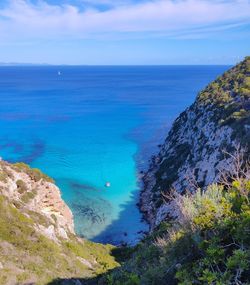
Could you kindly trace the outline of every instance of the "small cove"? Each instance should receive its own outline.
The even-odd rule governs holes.
[[[117,244],[125,242],[134,243],[142,237],[142,232],[147,230],[147,225],[141,221],[141,216],[136,206],[139,192],[138,177],[140,169],[145,168],[150,155],[157,150],[157,145],[161,143],[176,116],[192,103],[199,90],[221,73],[229,66],[122,66],[59,66],[44,66],[20,67],[0,67],[0,130],[0,156],[11,162],[23,161],[43,171],[55,179],[62,192],[63,197],[73,212],[77,233],[94,241]],[[107,181],[111,182],[111,188],[104,187]],[[58,69],[62,73],[58,77]]]

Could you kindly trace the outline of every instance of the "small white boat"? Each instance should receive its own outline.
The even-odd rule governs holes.
[[[59,72],[58,70],[58,76],[62,75],[61,74],[60,70]]]
[[[111,186],[111,183],[110,182],[106,182],[105,184],[105,188],[106,186],[107,188]]]

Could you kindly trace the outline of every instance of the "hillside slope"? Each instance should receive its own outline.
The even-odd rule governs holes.
[[[250,285],[250,134],[250,57],[231,69],[205,88],[198,96],[194,104],[178,117],[169,133],[159,154],[153,158],[151,166],[144,178],[145,188],[141,195],[141,208],[151,226],[151,233],[134,248],[119,249],[122,266],[107,275],[102,276],[95,284],[102,285],[209,285]]]
[[[102,277],[94,284],[103,285],[178,285],[250,285],[250,179],[250,168],[248,167],[238,178],[230,184],[224,185],[210,184],[203,193],[199,188],[191,195],[181,195],[177,193],[172,193],[172,201],[175,205],[175,209],[180,215],[173,221],[163,222],[146,238],[135,247],[121,250],[120,255],[123,259],[122,266],[116,269],[111,273]]]
[[[74,227],[72,214],[70,210],[61,198],[59,189],[53,184],[53,180],[36,169],[32,169],[28,166],[22,163],[10,164],[4,161],[0,161],[0,284],[8,285],[23,284],[45,284],[58,278],[70,278],[77,277],[86,279],[113,268],[118,265],[110,254],[113,249],[112,246],[93,243],[79,238],[74,234]]]
[[[184,192],[187,187],[190,189],[190,182],[194,181],[198,183],[200,187],[204,187],[211,183],[218,181],[221,171],[230,167],[231,159],[225,152],[233,153],[237,148],[241,148],[249,149],[250,143],[250,57],[247,57],[245,60],[223,74],[199,93],[197,98],[194,103],[179,116],[174,123],[158,155],[153,159],[149,170],[144,177],[144,190],[141,195],[141,209],[144,213],[152,228],[159,224],[167,215],[171,214],[171,206],[163,202],[163,198],[162,193],[166,193],[172,188],[176,189],[179,193]]]

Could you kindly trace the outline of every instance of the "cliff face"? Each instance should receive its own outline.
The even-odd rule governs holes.
[[[211,183],[219,180],[221,171],[230,170],[230,163],[232,158],[226,154],[226,152],[233,153],[238,149],[244,149],[245,155],[249,156],[250,136],[250,57],[231,69],[206,87],[198,96],[194,103],[179,116],[174,123],[158,155],[153,158],[151,164],[149,171],[144,175],[144,190],[141,194],[141,209],[144,213],[152,228],[159,224],[165,217],[172,214],[171,203],[164,203],[162,194],[169,192],[170,188],[174,188],[180,192],[184,192],[187,187],[190,189],[190,180],[195,181],[200,187],[204,187]]]
[[[250,76],[250,58],[247,59],[221,76],[200,93],[194,103],[178,117],[168,135],[158,155],[153,157],[149,171],[144,176],[144,190],[141,194],[140,206],[151,226],[152,231],[134,249],[122,249],[120,254],[125,260],[120,267],[99,280],[98,284],[102,285],[139,284],[165,284],[169,285],[186,284],[250,284],[250,241],[249,237],[250,221]],[[169,191],[173,188],[177,191]],[[222,183],[212,183],[218,181]]]
[[[37,169],[31,169],[28,165],[21,163],[11,164],[4,161],[0,161],[0,284],[10,285],[19,284],[46,284],[58,278],[67,279],[77,277],[85,279],[113,268],[118,265],[111,255],[112,246],[96,244],[86,240],[81,239],[75,235],[74,230],[73,216],[70,210],[61,198],[60,191],[53,182],[53,180],[41,172]],[[81,282],[76,280],[77,284],[81,284]]]
[[[32,169],[22,163],[12,164],[2,161],[0,163],[0,171],[2,178],[0,181],[0,191],[6,197],[24,211],[31,211],[43,216],[48,222],[48,227],[38,223],[36,225],[36,229],[47,237],[57,241],[58,238],[68,239],[68,233],[74,234],[73,214],[61,198],[60,192],[57,186],[53,184],[53,180],[43,174],[37,169]]]

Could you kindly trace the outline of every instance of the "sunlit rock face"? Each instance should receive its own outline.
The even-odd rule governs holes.
[[[73,216],[70,209],[61,198],[61,194],[60,191],[50,178],[43,174],[38,170],[33,170],[23,163],[11,164],[1,160],[0,165],[1,180],[0,178],[0,190],[2,194],[19,207],[23,207],[29,211],[35,212],[45,218],[51,224],[41,223],[36,225],[36,230],[39,231],[46,236],[56,241],[58,237],[65,239],[68,239],[68,234],[70,233],[74,234],[74,229]]]
[[[242,150],[246,156],[249,154],[250,134],[250,58],[248,57],[242,62],[224,74],[206,87],[203,91],[199,93],[196,101],[179,116],[174,123],[158,155],[153,157],[150,168],[144,177],[144,190],[141,194],[141,209],[144,213],[152,228],[153,228],[169,215],[173,217],[174,211],[171,206],[171,202],[165,203],[162,194],[167,193],[173,188],[180,192],[184,192],[187,188],[192,189],[192,182],[195,182],[201,188],[219,180],[221,171],[226,169],[230,171],[232,157],[226,153],[233,153],[238,149]]]

